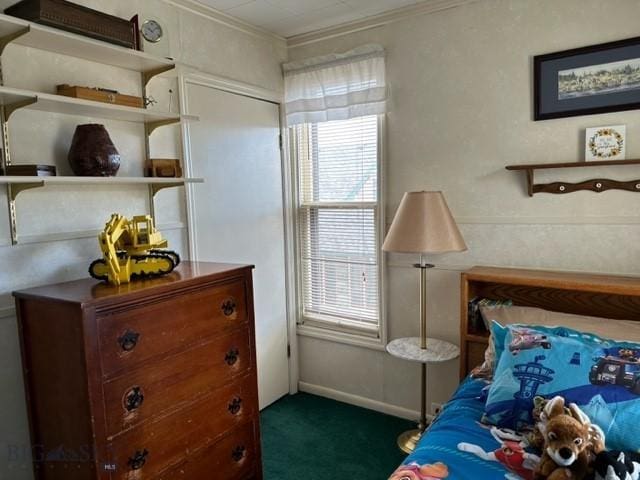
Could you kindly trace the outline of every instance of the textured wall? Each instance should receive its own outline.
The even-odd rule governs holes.
[[[20,288],[85,277],[89,262],[99,254],[93,231],[101,229],[109,214],[116,211],[129,215],[149,211],[145,187],[61,186],[23,192],[18,199],[19,231],[23,240],[36,242],[9,247],[10,240],[5,189],[0,187],[0,479],[23,480],[32,478],[28,456],[23,453],[29,442],[16,325],[10,292]],[[276,91],[282,91],[280,65],[286,55],[285,41],[243,32],[158,0],[79,1],[75,2],[126,18],[136,13],[158,19],[166,29],[164,40],[146,50],[161,56],[172,56],[183,65],[182,71],[198,70]],[[10,130],[14,163],[56,163],[60,174],[71,174],[65,158],[76,124],[94,122],[104,123],[122,156],[121,176],[141,176],[144,154],[143,127],[137,124],[19,110],[12,118]],[[23,47],[9,45],[2,59],[5,85],[54,93],[56,84],[97,85],[117,89],[124,93],[140,94],[140,77],[135,73]],[[169,189],[159,193],[156,199],[157,220],[172,248],[184,254],[188,248],[183,189]],[[152,156],[174,157],[182,155],[179,126],[158,129],[152,136]],[[159,102],[158,109],[169,109],[169,88],[176,90],[174,81],[157,78],[150,83],[150,92]],[[58,234],[67,240],[50,241],[50,234]],[[1,0],[0,10],[11,4],[15,0]],[[172,109],[178,112],[177,97],[174,93]]]
[[[627,124],[627,158],[640,158],[638,111],[537,122],[532,121],[532,59],[534,55],[636,36],[640,5],[636,0],[601,2],[597,0],[482,0],[473,4],[295,48],[288,50],[292,60],[348,49],[366,43],[381,43],[388,51],[387,68],[392,97],[387,123],[386,187],[388,223],[392,218],[404,190],[443,189],[470,248],[468,253],[431,259],[441,268],[430,273],[430,334],[458,343],[459,270],[478,264],[640,274],[638,195],[624,192],[591,193],[586,191],[565,196],[543,195],[527,198],[522,174],[504,171],[504,166],[511,163],[574,161],[584,158],[584,127],[617,124]],[[300,341],[300,380],[417,411],[419,368],[391,358],[381,352],[304,337]],[[389,338],[418,334],[418,277],[406,256],[392,256],[387,281]],[[457,364],[430,368],[429,401],[444,401],[457,383]],[[561,171],[541,175],[540,179],[581,180],[608,174],[620,179],[639,178],[638,168],[627,167],[609,170]]]

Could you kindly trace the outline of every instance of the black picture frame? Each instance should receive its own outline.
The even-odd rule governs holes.
[[[635,71],[636,66],[640,69],[640,36],[628,39],[546,54],[534,57],[534,121],[640,109],[640,71]],[[620,86],[620,82],[628,82],[636,78],[636,72],[639,80]],[[604,67],[597,72],[594,67]]]

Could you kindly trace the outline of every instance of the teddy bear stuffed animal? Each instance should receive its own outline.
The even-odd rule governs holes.
[[[532,431],[526,435],[526,440],[529,446],[542,451],[545,440],[544,433],[548,419],[548,412],[544,413],[548,405],[552,401],[539,396],[534,398],[534,407],[532,415],[536,423]],[[576,407],[573,411],[580,414],[582,423],[589,424],[590,436],[590,442],[588,448],[590,455],[590,462],[594,461],[597,454],[605,450],[605,436],[603,431],[597,424],[591,424],[590,420],[586,414]],[[571,410],[565,406],[564,409],[564,414],[571,415]]]
[[[561,397],[554,397],[545,407],[546,422],[542,430],[544,441],[542,458],[534,476],[535,480],[582,480],[586,478],[589,472],[589,468],[592,443],[592,434],[591,425],[585,414],[574,404],[569,405],[569,415],[565,411],[565,400]]]

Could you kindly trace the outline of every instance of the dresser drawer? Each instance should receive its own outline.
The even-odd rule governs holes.
[[[154,478],[154,480],[244,480],[263,477],[257,470],[260,466],[259,453],[257,447],[257,437],[255,423],[249,423],[232,432],[214,445],[188,458],[185,463]]]
[[[109,447],[110,461],[115,467],[115,474],[112,479],[142,478],[151,478],[158,473],[180,463],[191,453],[212,444],[233,429],[252,421],[258,411],[257,397],[253,386],[254,376],[250,375],[230,386],[222,387],[198,402],[156,421],[145,424],[127,431],[112,441]]]
[[[107,435],[112,436],[138,422],[158,415],[162,412],[180,407],[248,372],[252,364],[249,328],[217,337],[206,343],[155,362],[108,381],[103,384],[107,429]]]
[[[120,371],[136,367],[142,362],[170,351],[178,350],[204,338],[229,331],[247,322],[248,318],[247,311],[245,285],[241,278],[233,282],[220,284],[200,291],[160,301],[153,304],[99,317],[98,324],[102,368],[104,377],[110,377]]]

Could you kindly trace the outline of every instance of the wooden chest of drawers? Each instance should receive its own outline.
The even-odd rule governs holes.
[[[252,283],[252,266],[185,262],[169,276],[114,287],[88,279],[15,292],[18,313],[36,476],[39,480],[175,480],[262,480],[256,370]]]

